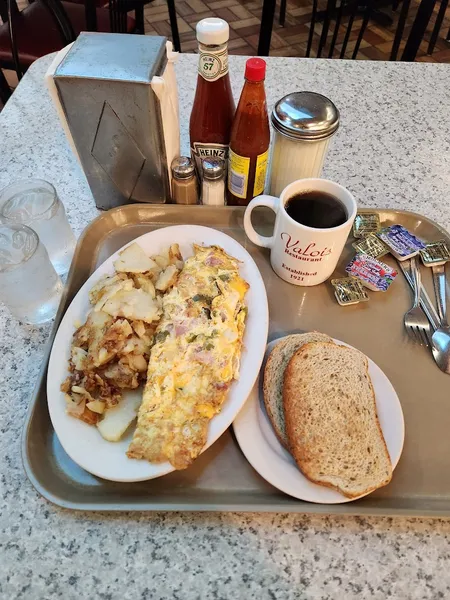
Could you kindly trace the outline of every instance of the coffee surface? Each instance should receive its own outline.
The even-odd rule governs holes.
[[[346,209],[342,202],[336,197],[321,191],[306,191],[293,196],[286,202],[285,209],[288,215],[294,220],[299,223],[312,228],[331,228],[336,227],[345,223],[348,217]]]

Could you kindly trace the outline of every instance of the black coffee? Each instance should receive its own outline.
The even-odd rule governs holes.
[[[348,217],[346,209],[342,202],[337,198],[324,192],[318,191],[308,191],[297,194],[289,199],[285,206],[286,213],[298,223],[314,228],[330,228],[338,226],[346,222]]]

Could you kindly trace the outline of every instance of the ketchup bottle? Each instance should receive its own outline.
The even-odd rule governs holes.
[[[264,191],[270,140],[270,132],[264,84],[266,65],[265,60],[258,58],[247,59],[245,73],[245,81],[232,127],[230,143],[228,175],[227,198],[229,205],[247,205],[251,199],[263,193]]]
[[[207,158],[222,158],[227,163],[231,128],[235,110],[228,71],[228,52],[229,26],[224,20],[217,18],[207,18],[200,21],[196,26],[197,38],[199,45],[199,61],[197,87],[192,111],[190,119],[190,141],[192,157],[195,161],[200,178],[202,173],[201,160]]]

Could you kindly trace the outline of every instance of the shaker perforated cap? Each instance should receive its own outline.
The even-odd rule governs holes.
[[[288,137],[305,141],[316,141],[328,138],[337,131],[340,121],[340,113],[332,101],[323,95],[313,92],[303,91],[289,94],[278,101],[272,111],[271,120],[273,127],[282,134]]]
[[[203,178],[207,180],[215,180],[220,179],[224,176],[225,172],[225,161],[220,158],[208,158],[202,160]]]
[[[197,40],[204,45],[220,45],[226,43],[229,38],[229,26],[227,22],[219,18],[205,18],[197,23],[196,30]]]

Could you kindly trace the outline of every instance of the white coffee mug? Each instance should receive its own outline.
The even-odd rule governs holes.
[[[271,249],[270,257],[272,268],[278,276],[292,284],[303,286],[313,286],[321,283],[328,279],[334,271],[345,244],[357,212],[356,201],[350,192],[339,184],[323,179],[310,178],[294,181],[283,190],[279,198],[266,195],[256,197],[249,203],[244,216],[244,229],[249,239],[257,245]],[[347,220],[339,226],[328,228],[313,228],[297,222],[287,214],[285,207],[288,200],[297,195],[309,191],[320,191],[335,197],[343,203],[347,213]],[[259,206],[270,207],[276,214],[276,218],[273,236],[269,237],[258,234],[252,226],[251,217],[253,209]]]

